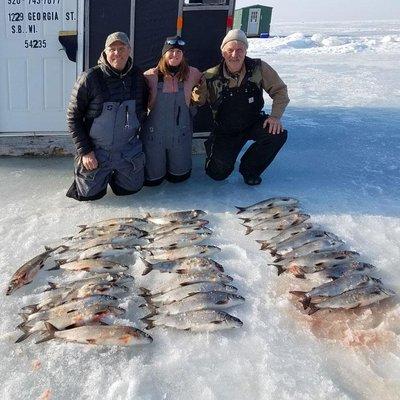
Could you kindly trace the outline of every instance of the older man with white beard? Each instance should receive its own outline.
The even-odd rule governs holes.
[[[287,139],[287,132],[283,127],[280,119],[289,101],[286,86],[274,69],[265,62],[259,59],[252,59],[246,56],[248,45],[247,37],[244,32],[236,28],[228,32],[223,41],[221,47],[223,62],[205,72],[203,82],[193,95],[198,104],[209,103],[213,113],[214,127],[209,138],[205,144],[207,156],[205,168],[207,174],[215,180],[224,180],[233,172],[235,162],[241,150],[248,140],[255,141],[241,157],[239,171],[243,176],[245,183],[249,185],[259,185],[262,180],[260,176],[273,160]],[[263,91],[267,92],[272,99],[272,109],[269,116],[262,111],[264,106]]]

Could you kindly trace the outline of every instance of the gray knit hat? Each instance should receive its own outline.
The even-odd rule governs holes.
[[[113,32],[115,33],[111,33],[107,38],[105,44],[105,48],[109,47],[111,44],[117,41],[119,41],[130,47],[130,42],[128,36],[123,32]]]
[[[247,50],[248,46],[248,41],[246,35],[242,30],[238,29],[234,29],[229,31],[226,35],[223,40],[220,49],[221,47],[221,51],[225,45],[229,42],[234,40],[242,42],[245,46]]]

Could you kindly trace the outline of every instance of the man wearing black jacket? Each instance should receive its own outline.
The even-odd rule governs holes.
[[[143,185],[144,177],[144,155],[142,151],[142,145],[138,137],[138,131],[146,113],[148,97],[148,90],[141,71],[132,63],[130,42],[126,34],[122,32],[114,32],[107,37],[104,50],[99,58],[98,65],[83,73],[78,79],[73,89],[67,112],[67,121],[69,130],[75,143],[77,154],[75,161],[74,181],[66,195],[80,201],[96,200],[106,195],[108,183],[115,195],[128,195],[139,191]]]

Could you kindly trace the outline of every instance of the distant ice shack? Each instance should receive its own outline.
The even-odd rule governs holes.
[[[221,58],[219,46],[226,32],[233,27],[235,0],[35,0],[1,0],[0,5],[0,120],[0,155],[39,154],[68,154],[74,152],[71,139],[67,133],[65,113],[72,87],[78,75],[84,70],[96,64],[108,34],[115,31],[124,31],[130,35],[133,50],[134,62],[144,70],[157,64],[165,37],[180,34],[188,41],[186,53],[191,65],[203,70],[218,63]],[[201,137],[206,135],[211,125],[210,111],[204,107],[194,119],[195,136]]]

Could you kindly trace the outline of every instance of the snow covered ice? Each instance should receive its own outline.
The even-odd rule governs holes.
[[[222,264],[246,300],[244,305],[228,310],[245,323],[240,329],[209,334],[196,334],[156,328],[149,332],[155,340],[151,345],[128,349],[92,347],[51,341],[37,346],[29,339],[19,345],[13,344],[19,333],[13,328],[21,321],[17,314],[35,286],[28,286],[3,299],[0,325],[1,377],[0,399],[39,399],[42,395],[52,399],[277,399],[398,399],[400,391],[400,309],[398,296],[387,303],[356,311],[303,315],[288,291],[303,289],[306,283],[288,275],[277,276],[275,269],[266,264],[270,260],[255,241],[259,234],[246,235],[236,216],[234,205],[247,205],[271,196],[286,195],[297,197],[314,222],[319,223],[342,238],[352,250],[360,252],[365,261],[377,266],[377,274],[388,287],[400,293],[399,261],[400,257],[400,21],[274,24],[271,39],[251,39],[249,55],[262,58],[274,67],[288,85],[291,102],[283,120],[290,133],[288,142],[263,177],[263,184],[257,187],[247,187],[237,171],[225,182],[213,182],[203,173],[203,156],[195,156],[192,179],[178,185],[163,183],[159,188],[145,188],[136,195],[122,198],[109,194],[97,202],[79,203],[65,197],[65,192],[72,180],[72,158],[0,158],[0,234],[2,238],[0,253],[1,293],[5,292],[10,277],[21,264],[42,251],[43,246],[77,231],[76,226],[107,218],[193,208],[206,210],[214,233],[208,242],[223,248],[215,259]],[[41,272],[41,280],[53,274]]]

